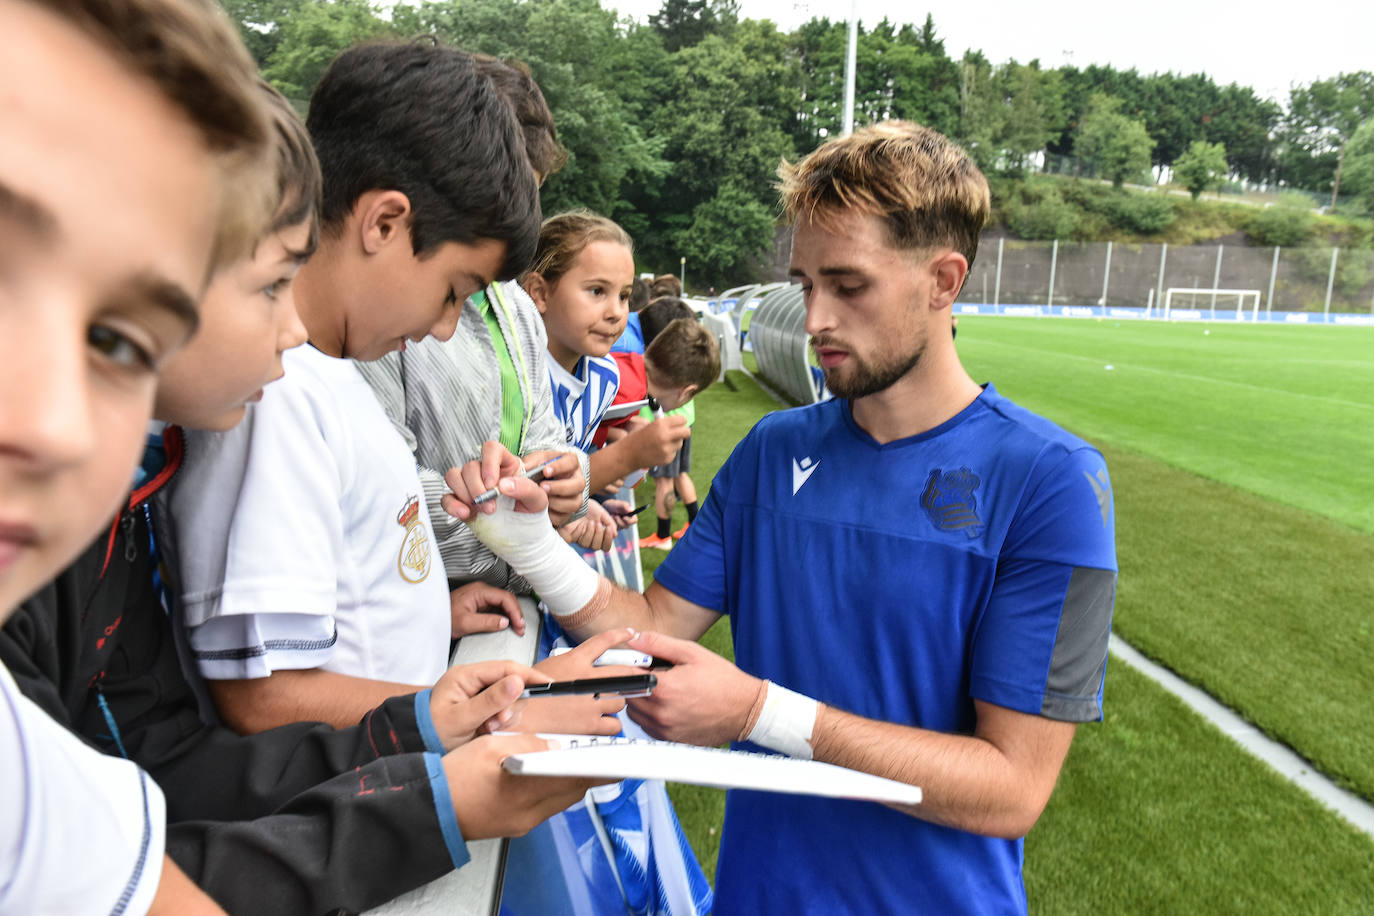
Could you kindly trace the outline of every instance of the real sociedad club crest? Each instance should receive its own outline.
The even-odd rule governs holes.
[[[983,529],[983,524],[977,514],[977,501],[974,494],[981,481],[969,468],[963,467],[956,470],[946,472],[939,469],[932,470],[921,498],[921,504],[931,522],[941,531],[963,531],[969,539],[977,538]]]
[[[398,557],[398,570],[403,579],[412,583],[419,583],[427,578],[431,565],[431,545],[427,530],[421,519],[418,496],[410,496],[405,506],[397,516],[397,523],[405,529],[405,533]]]

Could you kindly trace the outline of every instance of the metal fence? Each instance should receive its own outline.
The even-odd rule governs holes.
[[[1374,250],[1322,248],[1254,248],[1242,246],[1171,246],[1164,244],[1041,242],[984,237],[959,301],[978,304],[1091,305],[1138,307],[1160,302],[1169,287],[1259,290],[1261,311],[1374,313]]]

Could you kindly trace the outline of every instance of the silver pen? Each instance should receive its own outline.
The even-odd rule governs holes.
[[[523,472],[525,478],[537,481],[541,479],[549,466],[563,456],[557,456]],[[473,505],[480,505],[490,501],[500,495],[498,489],[493,488],[477,496],[473,501]]]

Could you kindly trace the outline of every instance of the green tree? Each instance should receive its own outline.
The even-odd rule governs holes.
[[[665,48],[670,52],[695,45],[711,34],[725,34],[738,20],[738,0],[664,0],[662,7],[649,20],[651,26],[660,34]]]
[[[693,286],[721,285],[728,280],[742,278],[747,274],[757,254],[769,246],[774,238],[776,221],[772,209],[759,200],[757,196],[733,184],[727,184],[712,197],[693,209],[690,223],[675,236],[676,248],[685,257],[693,275],[703,278]]]
[[[960,63],[960,141],[979,167],[985,171],[993,170],[1001,156],[1001,141],[1005,128],[1007,112],[1002,102],[1001,89],[993,67],[980,52],[968,51]]]
[[[771,22],[740,21],[730,40],[716,34],[671,56],[671,73],[646,118],[649,134],[665,142],[664,158],[673,164],[667,177],[628,189],[627,200],[650,219],[650,230],[639,249],[643,261],[659,269],[676,267],[684,234],[707,218],[697,208],[717,198],[722,203],[750,200],[771,214],[776,206],[775,173],[781,158],[795,156],[794,146],[784,126],[800,106],[798,62],[789,53],[789,41]],[[714,277],[707,284],[719,287],[736,277],[728,273],[771,244],[772,233],[750,234],[731,260],[708,259],[702,268]],[[757,227],[758,221],[746,213],[744,224]],[[718,223],[720,209],[705,211]]]
[[[1189,190],[1193,200],[1197,200],[1202,192],[1219,186],[1227,172],[1226,150],[1223,144],[1197,140],[1192,143],[1187,150],[1174,161],[1173,166],[1174,177]]]
[[[1128,117],[1121,113],[1122,101],[1114,97],[1096,94],[1089,101],[1088,109],[1080,121],[1078,138],[1075,145],[1076,152],[1085,161],[1093,164],[1100,175],[1109,179],[1115,188],[1120,188],[1126,180],[1138,178],[1150,168],[1153,143],[1143,122]]]
[[[669,166],[661,157],[663,141],[650,137],[620,94],[643,95],[642,72],[626,66],[626,48],[632,48],[651,60],[665,57],[660,41],[647,28],[628,38],[610,10],[604,10],[596,0],[551,0],[533,4],[517,0],[452,0],[413,7],[396,6],[393,15],[398,31],[405,35],[430,34],[464,49],[525,61],[553,112],[560,139],[570,154],[566,166],[546,182],[541,194],[542,207],[547,214],[583,206],[621,221],[637,239],[645,224],[624,206],[627,187],[651,184],[665,174]]]
[[[1281,195],[1275,203],[1255,213],[1246,224],[1246,232],[1257,244],[1269,246],[1297,247],[1308,241],[1311,233],[1312,217],[1312,201],[1300,193],[1290,192]]]
[[[1359,71],[1297,87],[1291,91],[1288,116],[1285,120],[1285,158],[1289,173],[1286,177],[1295,184],[1315,190],[1331,187],[1333,208],[1339,194],[1347,145],[1360,125],[1374,116],[1374,71]]]
[[[913,120],[953,136],[958,128],[958,70],[936,35],[933,21],[929,16],[921,29],[906,24],[899,29],[886,19],[870,30],[858,27],[856,58],[855,121],[860,124],[888,119]],[[800,58],[802,104],[786,129],[798,150],[810,150],[841,128],[846,40],[846,23],[815,18],[799,27],[790,39],[792,53]]]
[[[1356,204],[1367,213],[1374,214],[1374,119],[1370,119],[1355,131],[1348,145],[1345,168],[1346,184],[1351,194],[1355,195]]]
[[[1000,144],[1008,159],[1010,169],[1015,172],[1024,171],[1029,156],[1043,150],[1061,128],[1064,120],[1061,76],[1055,71],[1042,71],[1037,60],[1021,66],[1012,60],[1002,67],[999,74],[1003,103],[1006,112]]]
[[[361,41],[393,34],[392,25],[379,17],[368,0],[329,0],[325,2],[304,3],[278,25],[278,40],[264,68],[264,76],[290,99],[307,100],[333,59],[342,51]]]
[[[242,39],[260,68],[265,67],[280,42],[282,24],[292,18],[303,4],[303,0],[221,0],[221,4],[229,18],[237,25]]]

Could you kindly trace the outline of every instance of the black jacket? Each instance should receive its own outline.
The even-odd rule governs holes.
[[[24,604],[0,631],[0,657],[27,697],[103,752],[126,755],[153,775],[165,794],[168,820],[167,852],[188,875],[232,914],[306,914],[365,910],[436,878],[453,868],[436,813],[413,696],[390,699],[350,729],[304,722],[245,737],[212,723],[196,673],[183,669],[177,635],[158,597],[148,525],[157,517],[149,505],[180,463],[180,437],[168,430],[168,469],[137,490],[110,530],[55,581]]]

